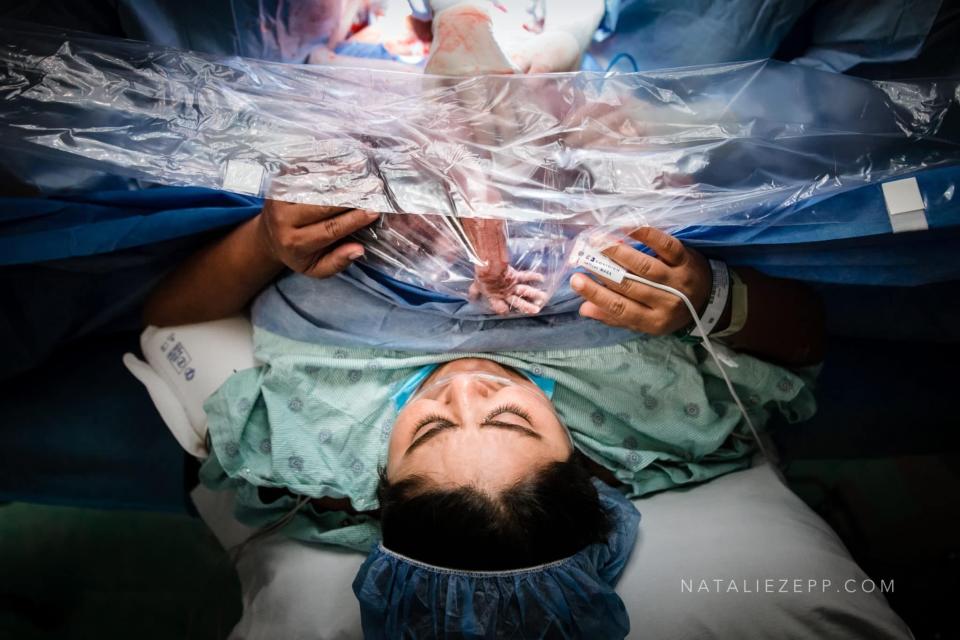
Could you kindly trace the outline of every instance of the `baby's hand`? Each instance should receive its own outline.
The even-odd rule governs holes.
[[[485,299],[493,312],[499,315],[505,315],[515,310],[523,314],[532,315],[538,313],[547,302],[547,294],[534,285],[544,282],[543,275],[534,271],[519,271],[508,265],[490,265],[476,268],[474,281],[470,289],[470,300]]]
[[[316,278],[326,278],[340,272],[365,253],[363,247],[359,242],[339,243],[346,237],[376,220],[380,214],[364,210],[290,203],[274,200],[266,200],[260,216],[260,234],[269,252],[275,259],[294,271]]]

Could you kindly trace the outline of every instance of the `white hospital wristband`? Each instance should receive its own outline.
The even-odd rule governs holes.
[[[717,325],[726,307],[730,291],[730,276],[728,268],[724,262],[711,259],[710,264],[712,275],[712,286],[706,309],[700,319],[704,331],[709,335]],[[689,335],[701,338],[704,336],[696,327]]]

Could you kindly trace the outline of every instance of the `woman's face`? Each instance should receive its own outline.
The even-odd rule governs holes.
[[[388,450],[387,477],[394,483],[416,474],[444,487],[470,485],[482,490],[497,491],[527,476],[534,470],[551,462],[566,460],[573,450],[566,431],[554,412],[552,403],[537,386],[519,373],[488,360],[468,358],[453,361],[440,367],[424,381],[416,395],[402,410],[395,421]]]

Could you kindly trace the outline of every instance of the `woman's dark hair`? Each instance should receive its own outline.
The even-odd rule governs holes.
[[[392,484],[381,471],[378,490],[383,543],[390,550],[428,564],[463,570],[505,570],[523,568],[558,560],[573,555],[590,544],[605,541],[612,527],[611,518],[600,502],[589,471],[575,451],[567,460],[548,464],[529,477],[493,496],[469,486],[450,489],[434,488],[424,477],[414,476]]]

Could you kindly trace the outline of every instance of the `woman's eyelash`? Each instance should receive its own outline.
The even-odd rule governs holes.
[[[530,414],[524,409],[518,405],[514,404],[505,404],[499,406],[488,414],[484,419],[484,422],[492,421],[496,416],[506,413],[515,415],[531,423]],[[414,428],[414,432],[418,433],[423,429],[435,423],[445,426],[453,424],[448,418],[439,414],[429,414],[420,420]]]
[[[429,414],[418,422],[415,428],[415,432],[416,431],[433,423],[438,423],[451,424],[451,421],[445,417],[438,414]]]
[[[498,415],[505,413],[510,413],[522,418],[528,422],[531,422],[529,413],[520,406],[513,404],[505,404],[498,407],[488,414],[484,421],[489,421]]]

